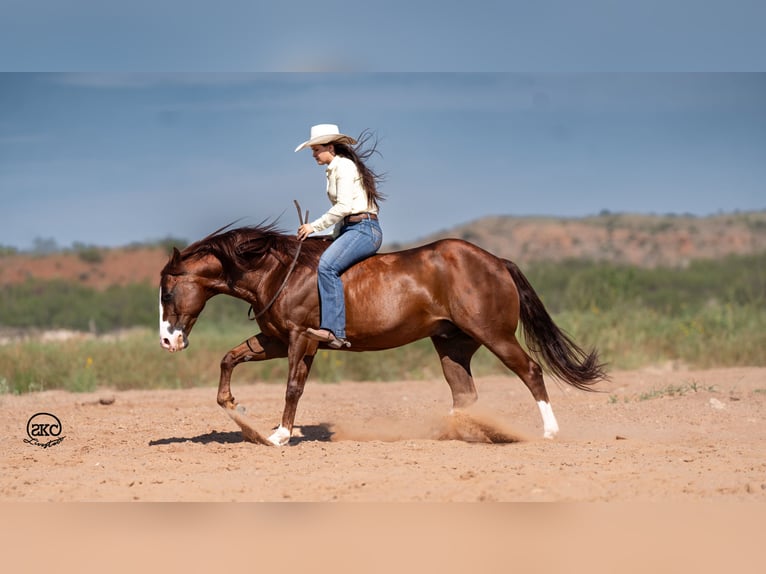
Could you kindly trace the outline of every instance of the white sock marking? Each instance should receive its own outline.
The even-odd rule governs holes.
[[[542,416],[544,428],[544,438],[552,439],[559,431],[559,427],[549,402],[543,401],[538,401],[538,406]]]
[[[286,428],[280,425],[272,435],[267,439],[272,443],[277,446],[286,446],[290,440],[291,432]]]

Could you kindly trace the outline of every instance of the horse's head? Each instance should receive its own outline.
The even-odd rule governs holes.
[[[171,258],[161,273],[159,300],[159,325],[160,343],[163,348],[171,352],[183,350],[188,346],[188,337],[210,294],[206,286],[203,278],[199,275],[184,262],[178,250],[174,248]]]
[[[161,346],[171,352],[183,350],[188,346],[188,337],[207,300],[218,293],[226,293],[253,303],[256,289],[268,282],[263,278],[275,269],[282,270],[293,253],[299,254],[313,268],[326,247],[324,242],[311,240],[305,243],[302,251],[295,251],[299,245],[294,237],[277,232],[272,224],[232,229],[222,228],[203,239],[185,248],[182,254],[176,248],[161,273],[159,312]],[[274,252],[278,255],[272,262],[272,266],[263,268],[261,263],[268,252]],[[246,276],[250,276],[238,290],[232,288]],[[262,295],[266,301],[272,295],[267,292]],[[253,299],[241,295],[248,292],[252,293]],[[264,274],[256,277],[251,274],[257,271]]]

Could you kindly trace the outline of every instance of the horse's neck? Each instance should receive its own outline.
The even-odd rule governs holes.
[[[245,301],[252,304],[258,303],[262,296],[238,282],[237,284],[229,287],[226,293],[231,296]]]
[[[268,261],[261,261],[256,268],[243,274],[235,282],[225,282],[225,293],[234,297],[241,299],[254,305],[264,302],[270,298],[274,289],[273,284],[276,282],[271,278],[277,276],[281,267],[276,259],[272,257],[267,257]]]

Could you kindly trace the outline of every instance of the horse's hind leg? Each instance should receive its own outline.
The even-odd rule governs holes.
[[[477,400],[477,394],[470,367],[470,360],[481,345],[463,332],[446,338],[437,336],[431,338],[440,358],[444,375],[451,389],[453,400],[453,408],[463,408],[469,406]]]
[[[549,397],[544,382],[541,366],[529,357],[514,335],[510,338],[499,342],[484,343],[507,367],[520,377],[529,389],[538,405],[542,418],[545,438],[553,438],[559,431],[558,424],[551,407]]]

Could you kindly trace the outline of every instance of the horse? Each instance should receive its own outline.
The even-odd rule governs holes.
[[[596,350],[585,351],[554,323],[535,290],[516,264],[461,239],[447,238],[414,248],[388,253],[379,253],[354,265],[342,275],[346,304],[347,336],[352,345],[337,352],[366,352],[399,347],[427,337],[431,338],[452,396],[452,413],[461,412],[478,400],[470,364],[473,356],[483,344],[526,384],[538,406],[542,418],[544,438],[553,438],[560,431],[544,382],[542,365],[559,379],[581,390],[593,390],[592,385],[608,378]],[[190,334],[208,299],[221,293],[249,302],[261,331],[227,352],[221,360],[217,402],[240,427],[245,438],[255,443],[284,446],[290,442],[297,407],[317,351],[328,346],[307,337],[306,328],[319,328],[320,306],[315,273],[320,255],[331,243],[322,236],[301,241],[278,230],[274,222],[236,228],[229,224],[180,251],[175,247],[161,272],[159,302],[161,347],[173,353],[187,348]],[[288,376],[282,420],[268,439],[259,434],[245,418],[230,390],[232,370],[243,362],[288,358]],[[520,321],[528,350],[537,360],[526,352],[515,335]]]

